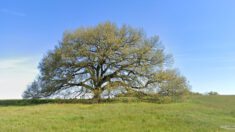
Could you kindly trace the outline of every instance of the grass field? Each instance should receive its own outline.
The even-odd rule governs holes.
[[[92,132],[96,131],[101,132],[117,132],[121,131],[132,132],[215,132],[226,131],[230,132],[235,130],[227,130],[220,127],[227,125],[231,126],[235,126],[235,96],[195,96],[182,103],[164,104],[148,103],[144,102],[136,103],[120,103],[86,104],[45,104],[26,106],[0,106],[0,132],[78,132]]]

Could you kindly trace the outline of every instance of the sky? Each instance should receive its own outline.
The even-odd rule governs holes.
[[[148,36],[158,35],[162,44],[165,46],[167,53],[173,54],[175,63],[174,67],[178,69],[189,81],[192,91],[203,93],[211,91],[215,91],[221,94],[235,94],[235,24],[235,0],[167,0],[112,0],[92,0],[33,0],[0,0],[0,99],[16,99],[21,98],[22,93],[26,88],[35,78],[39,74],[38,65],[43,56],[57,45],[62,38],[64,31],[69,30],[73,30],[82,26],[94,26],[99,23],[104,22],[108,20],[116,23],[120,26],[123,24],[128,24],[136,28],[143,28]]]

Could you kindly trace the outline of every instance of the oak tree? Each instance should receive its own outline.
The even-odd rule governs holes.
[[[39,66],[40,72],[40,82],[44,84],[40,91],[44,97],[46,97],[57,94],[64,90],[69,90],[78,95],[82,93],[91,93],[94,98],[101,98],[102,93],[109,91],[129,91],[133,90],[138,91],[145,90],[153,88],[164,89],[168,86],[174,89],[174,86],[170,85],[173,79],[178,78],[177,73],[171,72],[166,76],[169,70],[169,67],[172,63],[172,55],[166,54],[163,46],[159,41],[159,36],[147,37],[142,29],[136,29],[126,25],[119,27],[114,23],[106,22],[93,27],[83,27],[79,28],[74,31],[66,31],[61,42],[43,58]],[[187,83],[185,79],[178,80],[177,81],[177,87],[186,86]],[[183,89],[188,88],[182,87]]]

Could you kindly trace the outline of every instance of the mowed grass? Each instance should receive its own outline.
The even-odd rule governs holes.
[[[81,132],[118,132],[122,131],[129,132],[226,132],[235,131],[235,130],[228,130],[220,128],[225,125],[235,126],[235,96],[195,96],[182,103],[163,104],[149,103],[144,102],[136,103],[118,103],[96,104],[46,104],[27,106],[0,106],[0,132]]]

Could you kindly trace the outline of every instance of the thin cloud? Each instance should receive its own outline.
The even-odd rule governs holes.
[[[32,58],[22,57],[22,58],[6,59],[0,59],[0,72],[7,71],[31,71],[32,68],[36,67],[37,63],[38,62],[32,61],[36,58]]]
[[[23,17],[27,15],[24,13],[11,10],[5,9],[1,9],[0,12],[4,13],[5,14],[17,16]]]
[[[26,62],[28,59],[29,58],[19,58],[15,59],[6,59],[0,60],[0,69],[5,69],[17,67],[17,64]]]
[[[40,72],[37,70],[37,66],[39,62],[40,58],[41,57],[21,57],[17,58],[0,58],[0,99],[17,99],[21,98],[21,95],[26,88],[28,84],[33,81],[38,74]]]

